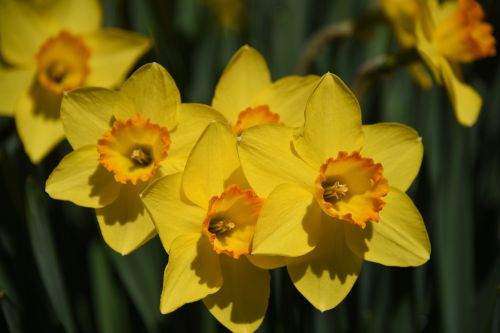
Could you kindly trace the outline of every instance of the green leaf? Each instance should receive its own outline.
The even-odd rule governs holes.
[[[158,332],[158,323],[161,319],[161,315],[159,311],[159,306],[164,265],[161,264],[157,254],[161,251],[158,238],[149,242],[138,250],[127,256],[122,256],[108,249],[108,256],[116,270],[120,279],[128,292],[146,327],[149,332]]]
[[[51,231],[46,205],[47,197],[38,183],[30,177],[26,182],[26,212],[29,234],[36,264],[40,273],[42,280],[56,314],[67,332],[76,332],[75,326],[59,263]]]
[[[97,324],[98,332],[104,333],[123,332],[123,333],[130,332],[130,318],[127,307],[127,300],[118,282],[114,276],[102,246],[95,242],[90,246],[89,253],[89,264],[92,286],[92,292],[95,305],[95,316]]]
[[[1,309],[10,332],[13,333],[19,333],[23,332],[22,326],[18,309],[14,303],[12,303],[3,290],[0,290],[0,307]]]

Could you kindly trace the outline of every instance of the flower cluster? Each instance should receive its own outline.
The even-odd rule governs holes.
[[[128,70],[151,47],[147,37],[113,28],[101,28],[101,11],[96,0],[51,1],[46,3],[0,0],[0,115],[14,116],[19,135],[31,162],[38,163],[65,137],[74,150],[63,158],[46,181],[46,192],[54,199],[65,200],[94,209],[104,241],[116,252],[127,255],[158,235],[169,258],[165,271],[159,311],[169,313],[188,303],[202,300],[214,317],[228,329],[239,332],[254,332],[264,320],[270,293],[270,270],[285,267],[294,286],[314,307],[322,311],[334,308],[347,296],[359,276],[364,261],[402,267],[423,265],[430,257],[430,244],[423,218],[406,192],[419,172],[423,156],[422,140],[415,130],[399,123],[362,124],[359,101],[339,77],[333,74],[284,77],[273,82],[266,60],[251,46],[242,46],[229,61],[215,88],[211,105],[182,102],[178,87],[168,71],[156,62],[143,65],[125,80]],[[496,54],[491,25],[483,22],[484,10],[473,0],[460,0],[439,5],[436,0],[418,1],[388,0],[381,2],[404,48],[417,49],[438,81],[446,86],[460,124],[474,125],[481,107],[481,97],[462,81],[458,65]],[[242,1],[219,19],[235,30]],[[423,87],[430,86],[430,79],[421,65],[412,65],[411,70]],[[226,1],[206,1],[213,6]]]
[[[422,264],[429,259],[430,246],[424,223],[418,211],[405,193],[419,170],[423,152],[421,140],[415,130],[399,124],[362,125],[360,109],[356,98],[338,77],[329,73],[322,76],[288,76],[272,83],[266,62],[255,49],[245,45],[232,58],[218,82],[211,106],[181,103],[178,89],[167,71],[157,64],[147,64],[135,72],[117,92],[102,88],[84,88],[73,90],[62,98],[61,119],[69,141],[75,150],[63,159],[47,180],[46,191],[53,197],[96,209],[97,218],[105,241],[114,249],[123,254],[131,253],[157,233],[170,257],[165,271],[160,306],[161,313],[169,313],[186,303],[202,300],[213,315],[224,325],[234,331],[255,331],[264,318],[270,291],[270,270],[286,266],[291,279],[299,291],[319,310],[332,309],[346,296],[358,277],[363,260],[396,266],[414,266]]]

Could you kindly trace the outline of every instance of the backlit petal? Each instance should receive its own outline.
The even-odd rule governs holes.
[[[172,141],[169,151],[169,155],[166,162],[171,165],[179,171],[183,170],[187,159],[193,147],[209,123],[214,120],[218,121],[225,122],[225,118],[221,114],[210,107],[202,104],[188,103],[183,103],[179,105],[178,114],[178,124],[174,131],[170,132],[171,141]]]
[[[177,125],[177,111],[180,100],[180,93],[174,81],[168,72],[160,65],[156,63],[149,63],[136,70],[131,76],[123,85],[121,89],[122,94],[131,102],[132,106],[126,109],[120,110],[116,110],[115,115],[118,119],[125,120],[133,117],[137,111],[141,113],[152,122],[166,128],[170,131]]]
[[[164,275],[163,288],[160,301],[160,311],[164,314],[170,313],[185,304],[199,300],[219,290],[223,282],[218,255],[212,250],[208,242],[207,238],[198,233],[182,234],[174,240],[170,251],[168,264],[165,270]]]
[[[156,231],[152,220],[149,214],[140,199],[139,194],[142,186],[122,185],[120,193],[113,203],[105,207],[96,210],[97,218],[104,239],[109,246],[114,250],[123,255],[131,253],[156,235]]]
[[[84,145],[91,144],[96,145],[99,139],[111,128],[114,109],[120,108],[121,97],[119,93],[114,91],[102,88],[80,88],[67,93],[63,98],[61,106],[61,120],[68,140],[74,149],[76,149]]]
[[[264,125],[250,128],[244,131],[239,142],[238,147],[243,170],[250,184],[259,196],[266,197],[278,185],[284,183],[292,183],[313,191],[314,182],[318,172],[312,168],[302,160],[292,151],[291,142],[294,130],[280,126]]]
[[[206,214],[206,209],[203,209],[189,202],[181,191],[182,172],[176,174],[167,176],[160,179],[152,184],[141,194],[141,198],[151,215],[153,219],[164,247],[168,253],[174,239],[183,234],[194,233],[201,233],[202,228],[202,224]]]
[[[230,123],[234,124],[239,113],[252,105],[253,99],[257,93],[271,83],[270,73],[265,60],[259,52],[253,48],[246,45],[239,49],[231,59],[227,65],[215,89],[215,93],[212,102],[212,106],[226,117]]]
[[[266,270],[262,270],[249,263],[245,256],[238,259],[234,259],[224,255],[220,255],[221,268],[224,282],[222,287],[217,293],[209,295],[203,300],[208,309],[217,319],[221,323],[230,330],[234,332],[254,332],[260,325],[264,318],[268,303],[270,288],[269,284],[270,280],[269,274]]]
[[[59,117],[60,99],[38,89],[34,88],[21,95],[16,105],[15,112],[16,128],[24,147],[24,149],[31,161],[36,164],[40,162],[64,137],[63,127]]]
[[[365,137],[364,145],[361,151],[362,156],[373,159],[377,163],[381,163],[383,167],[383,173],[390,185],[403,191],[407,190],[418,173],[422,161],[423,153],[422,139],[415,130],[402,124],[392,123],[382,123],[380,124],[363,126]]]
[[[431,249],[429,239],[421,216],[409,197],[404,193],[392,187],[385,199],[386,205],[380,213],[380,222],[376,223],[368,223],[366,228],[362,229],[356,226],[351,225],[347,225],[345,231],[345,236],[350,249],[366,260],[390,266],[417,266],[426,262],[429,258]]]
[[[115,200],[120,191],[120,185],[114,180],[113,175],[102,167],[98,162],[98,154],[95,145],[87,145],[76,150],[65,156],[51,174],[46,183],[46,191],[52,198],[62,200],[68,200],[80,206],[96,208],[106,206]]]
[[[479,115],[482,105],[482,98],[472,87],[462,82],[460,78],[460,74],[455,72],[455,71],[447,61],[443,61],[441,69],[442,69],[443,80],[454,109],[457,119],[461,125],[469,127],[475,124]]]
[[[309,163],[316,169],[329,158],[337,156],[338,152],[343,151],[348,152],[359,151],[363,142],[363,136],[361,124],[361,116],[360,107],[354,95],[344,83],[335,75],[329,73],[324,75],[316,88],[307,104],[305,114],[305,121],[303,131],[294,141],[294,146],[299,156]]]
[[[304,115],[306,104],[310,97],[320,78],[314,74],[307,76],[288,76],[276,81],[259,93],[257,95],[253,102],[254,106],[263,105],[268,105],[270,111],[279,115],[281,122],[290,127],[298,127],[303,125],[304,121]]]
[[[54,1],[46,7],[43,13],[46,17],[45,20],[50,21],[59,27],[59,29],[66,29],[75,33],[86,33],[94,31],[100,27],[102,19],[101,6],[98,0],[73,0],[71,1]]]
[[[126,76],[137,61],[151,46],[150,40],[140,34],[119,29],[113,28],[101,29],[85,37],[85,40],[92,49],[92,55],[89,60],[90,73],[85,84],[89,86],[114,87],[122,83]]]
[[[18,99],[24,91],[28,90],[34,76],[34,71],[31,69],[13,69],[0,67],[0,116],[13,116],[14,112],[14,109]]]
[[[362,266],[362,259],[356,255],[350,250],[345,242],[343,228],[347,222],[337,221],[324,215],[325,219],[322,222],[321,238],[316,249],[304,256],[292,259],[288,265],[288,272],[295,286],[306,299],[320,311],[325,311],[331,309],[339,304],[347,295],[356,281]]]
[[[228,125],[218,122],[213,122],[206,129],[193,149],[186,164],[183,180],[183,189],[188,199],[201,207],[207,208],[211,198],[215,195],[220,195],[229,184],[226,184],[230,178],[240,167],[235,138],[231,129]]]
[[[303,255],[313,250],[317,243],[320,224],[323,213],[317,204],[312,193],[296,185],[288,184],[281,184],[268,196],[260,212],[256,227],[253,243],[253,254],[280,255],[293,257]]]

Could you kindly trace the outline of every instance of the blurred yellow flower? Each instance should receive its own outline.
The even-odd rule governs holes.
[[[382,9],[392,25],[395,34],[401,46],[406,49],[412,48],[416,46],[415,26],[417,18],[420,12],[420,0],[381,0]],[[432,86],[432,80],[421,64],[414,63],[409,66],[409,69],[413,77],[422,88],[427,89]]]
[[[101,28],[101,9],[97,0],[16,1],[12,0],[0,0],[0,53],[4,62],[0,67],[0,115],[15,117],[17,130],[27,154],[33,163],[39,163],[64,137],[59,111],[62,95],[66,91],[83,86],[92,86],[113,87],[119,85],[133,65],[151,46],[148,39],[139,34],[113,28]]]
[[[251,128],[242,134],[238,148],[243,170],[250,184],[258,195],[266,198],[257,222],[253,243],[253,254],[286,256],[289,274],[296,288],[317,308],[323,311],[334,307],[345,298],[358,277],[363,260],[394,266],[414,266],[422,264],[428,260],[430,253],[429,239],[421,216],[405,192],[417,174],[422,160],[423,148],[418,134],[412,129],[396,123],[390,123],[362,126],[359,104],[352,93],[339,78],[331,74],[325,74],[306,105],[304,127],[295,130],[277,126],[262,126]]]
[[[250,46],[245,45],[236,52],[227,65],[217,84],[212,102],[212,106],[226,117],[227,121],[231,124],[236,135],[240,135],[242,131],[256,125],[268,124],[283,125],[294,127],[301,126],[304,121],[304,109],[308,98],[319,80],[316,75],[302,76],[287,76],[272,83],[269,70],[265,60],[259,52]]]
[[[417,48],[433,72],[438,82],[443,82],[453,105],[457,119],[464,126],[473,126],[477,120],[482,104],[482,100],[479,94],[471,87],[462,82],[462,74],[459,67],[459,63],[466,63],[482,58],[496,55],[495,40],[492,33],[493,29],[490,24],[483,22],[484,12],[480,5],[474,0],[466,0],[450,1],[440,4],[435,0],[428,0],[423,2],[422,11],[416,28]]]
[[[263,202],[249,187],[245,178],[242,174],[233,132],[228,125],[218,122],[209,125],[191,153],[184,172],[159,179],[146,189],[142,196],[143,202],[153,217],[164,247],[169,255],[169,261],[165,271],[160,306],[161,313],[169,313],[187,303],[202,299],[210,312],[225,326],[233,332],[253,332],[259,327],[265,315],[269,296],[269,272],[253,265],[251,261],[257,260],[261,266],[267,266],[284,260],[276,257],[254,258],[251,253],[255,224]]]
[[[156,234],[153,222],[141,202],[139,195],[152,180],[162,176],[182,171],[186,160],[197,139],[210,121],[222,118],[219,113],[206,106],[197,104],[181,104],[179,92],[172,78],[162,66],[153,63],[142,66],[125,82],[119,92],[101,88],[80,88],[66,94],[62,100],[61,118],[65,133],[74,150],[63,159],[47,180],[46,191],[52,198],[71,201],[80,206],[96,208],[97,219],[104,239],[111,248],[122,254],[129,254]]]
[[[233,31],[237,32],[241,30],[246,19],[245,15],[247,11],[247,0],[204,0],[204,1],[219,23],[221,27],[227,30]]]

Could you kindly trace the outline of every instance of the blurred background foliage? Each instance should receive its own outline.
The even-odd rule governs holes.
[[[500,320],[498,299],[500,287],[499,243],[500,236],[500,63],[496,56],[464,67],[466,81],[478,89],[485,102],[478,123],[469,129],[458,126],[445,91],[437,86],[425,92],[419,89],[405,68],[395,69],[376,79],[361,99],[364,123],[395,121],[405,123],[417,129],[423,138],[425,155],[421,171],[410,192],[426,223],[433,247],[430,261],[420,268],[391,268],[365,262],[358,282],[345,300],[333,310],[321,313],[308,304],[291,284],[285,271],[277,270],[272,274],[272,292],[266,319],[258,332],[500,332]],[[168,259],[157,238],[131,255],[123,257],[106,247],[99,232],[93,211],[48,198],[43,189],[47,176],[70,149],[67,143],[60,145],[41,165],[33,166],[24,154],[12,119],[0,118],[0,332],[225,332],[200,302],[189,304],[169,315],[161,315],[158,310],[163,270]],[[154,47],[141,62],[157,61],[168,69],[178,84],[184,101],[210,103],[216,81],[233,53],[245,42],[257,48],[267,60],[274,79],[297,72],[301,55],[311,36],[326,26],[362,17],[374,19],[373,23],[351,37],[327,41],[309,65],[306,73],[334,72],[352,87],[363,64],[382,55],[399,51],[391,28],[376,15],[378,3],[370,0],[228,0],[103,0],[105,25],[122,27],[144,33],[154,39]],[[500,30],[500,2],[485,0],[482,4],[498,38]]]

